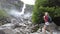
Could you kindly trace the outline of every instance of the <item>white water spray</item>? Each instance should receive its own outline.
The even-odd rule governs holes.
[[[17,21],[22,21],[23,23],[24,19],[29,19],[31,15],[31,13],[27,12],[25,15],[26,4],[24,2],[22,9],[22,11],[20,13],[19,11],[15,9],[11,9],[9,13],[11,15],[17,18],[19,20]]]
[[[16,17],[21,17],[21,15],[24,15],[24,11],[26,7],[26,4],[24,4],[21,12],[17,11],[19,10],[14,9],[10,10],[9,14],[10,14]]]

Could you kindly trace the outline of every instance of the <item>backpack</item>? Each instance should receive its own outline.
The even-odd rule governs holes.
[[[52,20],[52,19],[49,15],[48,18],[48,22],[50,22],[51,24]]]

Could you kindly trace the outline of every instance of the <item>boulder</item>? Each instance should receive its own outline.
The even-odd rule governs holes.
[[[0,34],[6,34],[4,31],[0,30]]]
[[[11,28],[15,28],[15,24],[9,23],[7,24],[3,24],[5,25],[0,26],[2,28],[6,28],[10,29]]]

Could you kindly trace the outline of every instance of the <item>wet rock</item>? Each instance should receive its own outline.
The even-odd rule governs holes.
[[[4,31],[0,30],[0,34],[6,34]]]
[[[9,24],[5,24],[0,27],[5,28],[10,28],[8,29],[12,28],[15,28],[15,24],[7,23]]]
[[[23,23],[19,23],[19,26],[28,26]]]
[[[52,30],[56,30],[55,29],[57,26],[53,21],[50,25]]]
[[[60,30],[60,26],[57,26],[56,28],[59,32]]]

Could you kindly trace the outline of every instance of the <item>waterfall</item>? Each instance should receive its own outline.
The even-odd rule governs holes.
[[[15,9],[11,9],[9,13],[15,16],[17,15],[18,16],[24,15],[24,11],[26,7],[26,4],[24,4],[21,12],[19,12],[19,11]]]
[[[24,15],[24,11],[26,7],[26,4],[24,4],[21,12],[19,12],[19,11],[15,9],[11,9],[9,13],[9,14],[14,16],[17,17],[22,17],[20,16]]]
[[[24,15],[24,13],[26,6],[25,2],[22,9],[22,10],[20,14],[22,16],[18,17],[21,19],[21,21],[23,21]],[[20,17],[21,17],[22,18],[20,18]]]
[[[8,14],[12,15],[13,16],[17,19],[18,22],[24,22],[24,19],[30,19],[31,15],[31,13],[29,12],[25,13],[25,9],[27,8],[25,3],[24,3],[22,8],[20,7],[22,11],[20,11],[14,8],[13,10],[13,8],[9,10]],[[29,11],[29,10],[28,9],[28,11]]]
[[[24,14],[24,11],[26,7],[26,4],[24,3],[21,14]]]

